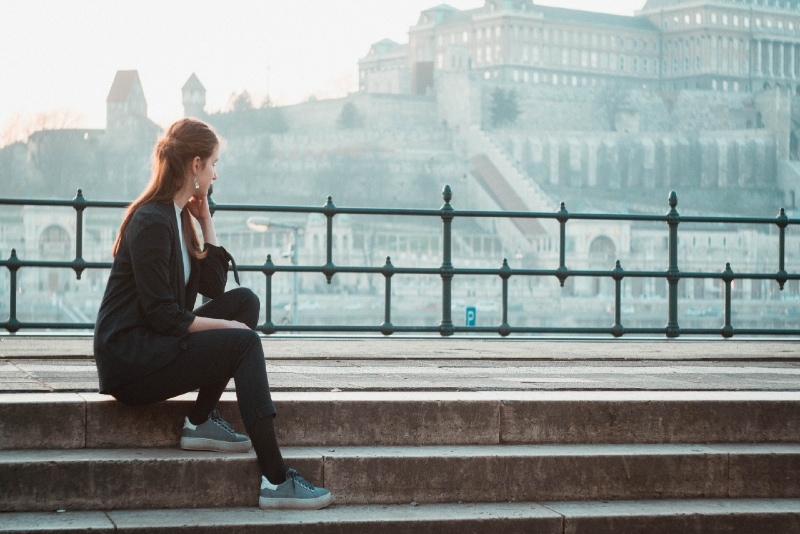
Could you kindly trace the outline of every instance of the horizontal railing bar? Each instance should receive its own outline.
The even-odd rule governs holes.
[[[377,208],[309,206],[291,206],[244,204],[214,204],[214,210],[219,211],[246,212],[303,213],[374,215],[423,216],[436,217],[441,216],[441,210],[429,209],[395,208]],[[549,219],[557,219],[563,215],[556,212],[529,212],[473,210],[454,210],[453,215],[460,217],[471,217]],[[664,222],[668,220],[668,215],[628,214],[606,214],[568,213],[567,218],[573,220]],[[777,219],[768,217],[744,217],[702,216],[680,215],[680,223],[768,224],[775,224]],[[0,205],[25,206],[75,207],[75,200],[15,199],[0,198]],[[96,207],[103,208],[125,208],[131,204],[124,201],[82,200],[79,205],[84,208]],[[800,225],[800,219],[788,219],[784,221],[787,225]]]
[[[55,268],[74,269],[76,266],[74,260],[65,262],[65,261],[24,260],[14,260],[13,262],[8,260],[0,260],[0,267],[7,267],[10,265],[21,268],[26,267]],[[112,263],[108,262],[84,262],[79,264],[81,269],[108,269],[112,267]]]
[[[18,321],[14,324],[19,328],[34,329],[64,329],[81,330],[79,329],[93,330],[96,324],[92,323],[71,323],[39,322],[28,322]],[[12,323],[8,321],[0,324],[4,328],[8,329],[8,327],[12,326]]]

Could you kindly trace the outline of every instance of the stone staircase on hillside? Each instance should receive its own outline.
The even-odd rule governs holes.
[[[524,202],[503,177],[497,168],[486,155],[482,154],[471,157],[471,162],[475,171],[474,176],[483,189],[487,192],[497,205],[500,210],[521,212],[530,211]],[[533,237],[548,235],[537,219],[515,218],[510,220],[525,238],[529,240]]]
[[[0,394],[0,521],[0,532],[97,530],[111,532],[528,532],[564,534],[625,532],[800,533],[800,399],[792,392],[719,392],[488,391],[482,392],[278,392],[274,396],[280,414],[276,424],[287,463],[334,494],[334,506],[316,512],[263,512],[257,509],[258,468],[254,455],[181,451],[177,446],[183,415],[189,411],[191,395],[143,408],[126,407],[102,395],[85,393]],[[227,393],[220,404],[222,416],[241,427],[232,394]]]
[[[522,201],[528,211],[552,213],[558,210],[559,206],[558,202],[551,198],[516,164],[502,147],[492,138],[490,134],[476,128],[468,132],[467,150],[470,158],[481,155],[485,156],[497,170],[509,189],[515,192]]]

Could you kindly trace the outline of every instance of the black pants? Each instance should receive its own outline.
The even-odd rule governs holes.
[[[249,429],[256,420],[275,415],[276,411],[270,394],[261,339],[255,331],[242,329],[217,329],[190,333],[187,340],[188,347],[179,353],[172,362],[155,372],[111,391],[112,395],[122,402],[132,405],[143,405],[161,401],[199,389],[194,412],[205,412],[205,417],[215,407],[230,379],[234,378],[238,405],[245,428]],[[212,318],[241,321],[251,328],[256,328],[260,308],[259,299],[249,288],[236,288],[194,310],[195,315]]]

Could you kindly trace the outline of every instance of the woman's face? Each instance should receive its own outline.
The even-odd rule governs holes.
[[[206,160],[197,173],[197,181],[200,187],[196,190],[196,194],[206,196],[211,185],[217,178],[215,166],[218,160],[219,154],[219,144],[214,149],[210,157]]]

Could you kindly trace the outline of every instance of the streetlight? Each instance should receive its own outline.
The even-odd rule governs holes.
[[[290,251],[282,254],[283,257],[289,257],[292,265],[296,267],[299,263],[298,258],[298,237],[302,227],[295,225],[271,221],[269,218],[254,216],[247,219],[246,224],[252,230],[263,233],[268,231],[270,227],[292,230],[292,242]],[[293,271],[293,291],[292,314],[292,325],[298,324],[298,302],[299,284],[298,271]]]

